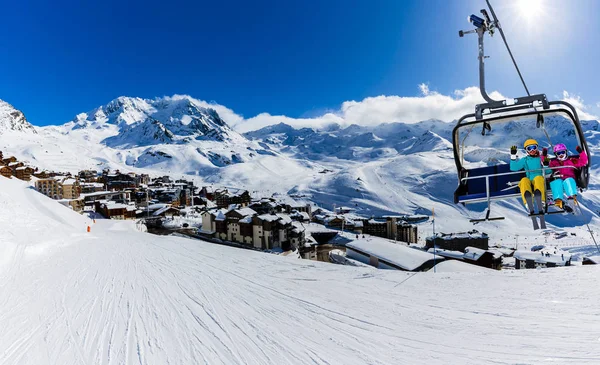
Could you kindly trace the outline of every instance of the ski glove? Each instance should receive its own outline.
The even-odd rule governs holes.
[[[581,147],[579,146],[577,146],[576,149],[577,152],[580,153],[583,151]]]
[[[516,157],[517,153],[517,146],[513,145],[510,150],[511,156],[511,160],[516,160],[517,156]]]
[[[542,160],[543,165],[545,166],[549,166],[550,160],[545,154]]]
[[[543,148],[542,151],[542,156],[546,157],[548,154],[548,150],[547,148]]]

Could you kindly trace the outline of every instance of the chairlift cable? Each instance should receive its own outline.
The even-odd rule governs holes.
[[[508,44],[502,28],[499,21],[498,20],[492,7],[489,0],[485,0],[491,12],[493,17],[496,24],[496,26],[499,31],[505,45],[514,65],[527,94],[529,96],[531,95],[529,91],[522,75],[514,57]]]

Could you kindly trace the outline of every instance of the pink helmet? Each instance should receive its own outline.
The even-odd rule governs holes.
[[[559,160],[565,160],[567,157],[567,147],[563,144],[561,143],[554,145],[553,150],[554,154],[556,155]]]

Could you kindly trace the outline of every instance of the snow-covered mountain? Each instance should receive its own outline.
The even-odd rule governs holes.
[[[152,99],[121,97],[88,112],[77,115],[72,121],[60,126],[30,127],[37,136],[22,135],[28,129],[0,125],[0,129],[18,135],[18,138],[6,139],[0,147],[43,168],[62,170],[72,170],[109,167],[129,170],[137,168],[153,170],[158,173],[209,175],[227,166],[251,161],[261,155],[273,155],[272,151],[266,150],[257,143],[248,140],[230,128],[215,110],[203,106],[195,99],[185,96],[175,96]],[[18,119],[11,119],[11,125],[19,126]]]
[[[101,143],[114,148],[123,149],[160,144],[180,144],[189,142],[193,139],[200,140],[208,140],[224,142],[239,139],[238,135],[223,121],[215,110],[206,108],[198,105],[193,98],[176,96],[171,98],[160,98],[152,100],[138,98],[120,97],[103,106],[86,113],[79,114],[75,119],[59,128],[62,133],[66,134],[83,129],[89,130],[94,129],[98,130],[107,129],[116,134],[102,140]]]
[[[0,135],[7,132],[14,132],[33,133],[33,134],[37,133],[35,128],[29,123],[22,112],[14,107],[10,104],[1,100],[0,101]]]
[[[263,196],[275,193],[299,194],[330,210],[335,205],[353,206],[362,215],[377,215],[395,213],[429,213],[434,208],[439,217],[456,217],[460,219],[438,219],[438,228],[451,231],[472,229],[467,217],[480,217],[483,213],[483,206],[462,207],[454,204],[453,193],[457,185],[457,177],[451,142],[455,124],[430,119],[416,124],[390,123],[367,127],[331,125],[321,130],[310,128],[297,129],[285,124],[274,125],[241,135],[228,126],[216,111],[186,95],[151,99],[121,97],[86,113],[82,113],[64,125],[26,128],[2,128],[7,138],[0,139],[0,149],[42,168],[76,171],[82,169],[109,167],[158,175],[188,176],[198,183],[242,187]],[[507,162],[510,145],[522,143],[526,136],[538,139],[542,145],[549,145],[549,139],[566,143],[573,150],[576,144],[570,125],[560,116],[546,118],[546,129],[537,128],[530,120],[520,120],[492,126],[492,130],[482,135],[480,127],[460,129],[459,137],[465,151],[461,156],[465,164],[473,167]],[[598,187],[596,158],[593,165],[590,191],[582,196],[587,214],[576,219],[565,216],[549,216],[548,222],[560,227],[579,226],[590,221],[595,225],[595,212],[600,211],[600,202],[593,191]],[[495,204],[495,214],[507,217],[505,221],[486,223],[488,232],[523,224],[524,214],[520,202],[516,199]],[[593,156],[600,148],[598,121],[582,123]]]

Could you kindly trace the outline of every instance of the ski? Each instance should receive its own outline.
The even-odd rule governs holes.
[[[534,213],[533,206],[534,208],[532,196],[530,192],[525,192],[524,195],[526,201],[526,205],[529,210],[529,214],[530,214],[532,221],[533,228],[534,230],[538,230],[540,229],[536,216],[532,216]]]
[[[544,229],[548,228],[546,226],[544,212],[544,208],[542,202],[541,193],[538,189],[534,193],[534,195],[535,203],[538,209],[538,212],[540,212],[539,219],[540,222],[539,227],[543,229]]]

